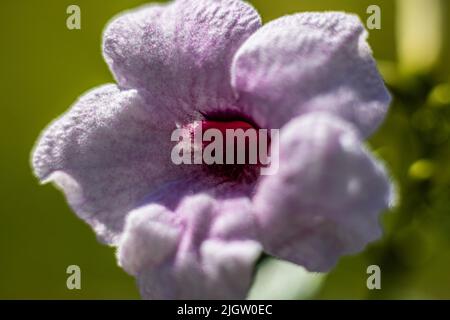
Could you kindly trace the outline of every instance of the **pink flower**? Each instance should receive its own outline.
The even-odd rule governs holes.
[[[358,252],[381,235],[378,214],[388,207],[391,196],[391,185],[384,169],[363,146],[363,139],[376,130],[386,113],[390,97],[377,70],[366,40],[366,31],[356,16],[340,13],[305,13],[282,17],[261,27],[260,17],[251,6],[238,0],[179,0],[165,5],[151,5],[121,15],[112,21],[105,30],[103,48],[104,56],[118,83],[101,86],[83,95],[68,112],[55,121],[44,131],[34,151],[33,164],[36,175],[44,182],[52,181],[62,189],[75,213],[90,224],[103,242],[118,247],[119,264],[128,272],[136,276],[143,298],[244,298],[250,285],[254,264],[263,250],[272,255],[304,266],[311,271],[326,271],[333,267],[341,255]],[[271,177],[253,174],[254,167],[229,165],[228,169],[203,165],[175,165],[171,160],[171,132],[178,127],[189,125],[195,121],[203,121],[206,125],[220,121],[222,129],[240,123],[259,128],[280,129],[279,160],[279,172]]]

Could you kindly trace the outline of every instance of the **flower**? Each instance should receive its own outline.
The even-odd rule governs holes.
[[[93,228],[103,242],[116,246],[119,263],[127,272],[136,276],[143,298],[244,298],[250,285],[254,265],[262,251],[304,266],[311,271],[328,271],[335,265],[340,256],[357,252],[381,235],[377,216],[390,204],[391,185],[383,166],[365,149],[363,142],[381,123],[390,102],[390,97],[377,70],[367,42],[365,29],[356,16],[336,12],[324,13],[303,13],[282,17],[263,26],[257,13],[249,4],[238,0],[178,0],[164,5],[151,5],[120,15],[109,24],[104,32],[103,49],[104,56],[118,84],[104,85],[86,93],[63,115],[52,123],[42,134],[33,152],[32,164],[36,175],[43,182],[53,181],[65,194],[73,210]],[[174,143],[169,139],[174,128],[190,126],[195,121],[203,121],[207,126],[220,122],[222,130],[230,124],[280,130],[279,149],[279,170],[274,176],[253,175],[253,167],[190,165],[176,165],[169,158]]]

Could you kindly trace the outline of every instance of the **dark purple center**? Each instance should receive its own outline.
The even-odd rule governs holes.
[[[194,144],[194,148],[198,149],[201,148],[203,153],[202,166],[205,171],[221,178],[238,182],[250,183],[255,181],[259,175],[262,164],[259,153],[259,143],[260,139],[258,128],[248,121],[242,119],[230,120],[201,120],[202,135],[201,146]],[[205,133],[210,129],[216,129],[221,133],[222,147],[222,163],[208,163],[204,160],[205,154],[210,154],[207,150],[208,145],[215,142],[216,138],[211,138],[211,141],[204,141]],[[194,141],[194,128],[192,123],[187,127],[190,128],[193,141]],[[266,140],[268,144],[271,143],[267,135]],[[211,153],[214,157],[215,152]]]

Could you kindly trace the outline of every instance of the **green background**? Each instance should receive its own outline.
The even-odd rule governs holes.
[[[20,1],[5,0],[0,3],[1,126],[0,238],[0,298],[61,299],[98,298],[139,299],[134,280],[117,266],[113,249],[100,244],[89,227],[72,213],[61,193],[50,185],[40,186],[32,174],[29,163],[31,149],[41,130],[54,118],[66,110],[75,99],[87,89],[113,80],[100,53],[101,33],[107,21],[118,12],[146,2],[135,0],[62,0]],[[254,297],[318,298],[450,298],[450,177],[449,166],[450,100],[448,39],[450,32],[448,20],[449,1],[434,1],[439,6],[443,23],[433,36],[443,43],[438,58],[433,65],[419,73],[410,72],[407,65],[400,68],[403,57],[397,53],[405,31],[397,28],[400,13],[396,1],[330,0],[282,0],[276,1],[258,0],[252,2],[266,22],[290,13],[315,10],[341,10],[357,13],[364,22],[367,18],[366,8],[373,3],[381,7],[382,29],[370,31],[369,41],[394,98],[390,112],[382,127],[369,141],[371,149],[384,160],[399,190],[399,204],[390,212],[382,215],[386,233],[381,240],[371,245],[361,254],[343,258],[335,269],[326,276],[308,275],[295,282],[301,270],[291,265],[285,273],[283,267],[275,265],[260,274],[254,292]],[[382,290],[368,290],[366,286],[366,267],[371,264],[380,265],[382,272]],[[66,287],[66,267],[72,264],[80,265],[82,272],[82,289],[70,291]],[[67,30],[66,25],[66,9],[72,3],[81,7],[81,30]],[[419,30],[429,22],[419,20],[409,27]]]

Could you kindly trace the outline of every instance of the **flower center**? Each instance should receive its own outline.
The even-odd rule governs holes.
[[[265,164],[264,160],[269,148],[270,140],[266,130],[257,129],[256,126],[245,120],[204,120],[192,123],[188,125],[191,138],[193,142],[194,158],[197,157],[196,164],[202,164],[202,168],[209,173],[228,180],[251,183],[256,180],[260,172],[260,168]]]

